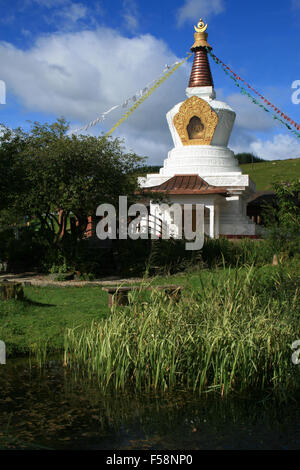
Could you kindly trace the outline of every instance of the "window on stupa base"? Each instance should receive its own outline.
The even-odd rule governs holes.
[[[190,120],[188,125],[187,128],[189,139],[199,139],[203,137],[204,131],[204,126],[201,120],[198,116],[193,116]]]

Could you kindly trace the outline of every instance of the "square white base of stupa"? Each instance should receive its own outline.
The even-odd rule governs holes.
[[[246,201],[241,195],[237,195],[225,198],[221,196],[217,195],[210,196],[206,195],[170,195],[166,202],[171,210],[162,210],[163,205],[150,202],[150,213],[154,220],[162,221],[163,225],[167,224],[170,232],[174,238],[181,238],[182,234],[177,226],[173,223],[171,206],[175,203],[180,204],[184,210],[188,210],[183,206],[188,204],[194,209],[196,204],[203,204],[205,209],[204,226],[204,233],[212,238],[218,238],[221,236],[253,236],[257,235],[256,226],[246,214]],[[161,230],[158,224],[155,233],[157,236],[161,234]]]
[[[158,186],[176,175],[199,175],[208,185],[226,188],[229,195],[227,198],[217,195],[179,195],[168,195],[169,204],[176,202],[182,204],[205,204],[206,212],[205,231],[211,238],[217,238],[221,235],[230,236],[256,236],[256,226],[246,214],[247,201],[256,191],[255,185],[248,175],[243,174],[233,153],[229,148],[219,145],[182,145],[179,138],[176,140],[177,133],[174,137],[176,146],[168,154],[159,173],[149,174],[145,177],[139,177],[138,182],[141,187],[146,189],[154,186]],[[166,217],[165,223],[171,223],[167,215],[159,214],[159,209],[157,205],[151,209],[157,212],[155,216],[162,218]],[[171,132],[175,133],[175,128],[172,119],[169,123]],[[176,227],[172,227],[172,230],[176,236]]]

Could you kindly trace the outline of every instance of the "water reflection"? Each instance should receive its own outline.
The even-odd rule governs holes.
[[[10,360],[8,364],[0,367],[0,448],[36,448],[40,446],[53,449],[184,449],[300,449],[300,417],[299,402],[279,403],[272,400],[264,401],[254,397],[250,400],[218,400],[210,398],[198,397],[182,392],[161,396],[148,394],[143,396],[132,394],[104,394],[99,391],[99,387],[76,377],[68,370],[62,367],[60,362],[53,362],[41,371],[37,365],[29,365],[28,360]]]

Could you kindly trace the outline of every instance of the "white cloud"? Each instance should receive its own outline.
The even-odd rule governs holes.
[[[275,135],[270,134],[275,131],[280,132],[283,128],[282,124],[272,118],[272,113],[268,113],[255,104],[253,104],[249,98],[240,94],[233,94],[226,97],[225,101],[229,103],[236,112],[236,119],[234,128],[230,139],[229,146],[235,153],[250,152],[261,158],[268,160],[295,158],[300,158],[300,149],[299,140],[290,133],[283,134],[279,133]],[[264,140],[257,135],[263,132],[269,135],[269,139]]]
[[[41,8],[49,10],[46,15],[43,15],[43,19],[49,24],[56,24],[60,30],[72,30],[76,26],[77,22],[81,20],[88,19],[89,7],[79,2],[74,2],[71,0],[30,0]],[[99,8],[96,4],[96,10]]]
[[[236,126],[234,126],[230,139],[229,144],[229,148],[234,151],[237,155],[237,153],[250,152],[250,145],[254,142],[256,141],[256,136],[251,133],[250,133],[246,130],[239,128]]]
[[[252,134],[242,129],[236,127],[233,132],[229,147],[236,153],[252,153],[257,156],[266,160],[281,160],[295,158],[300,158],[300,146],[297,138],[292,136],[291,134],[278,134],[269,138],[267,141],[257,137],[254,133]]]
[[[296,138],[289,135],[279,134],[274,136],[272,140],[263,141],[260,139],[250,144],[251,151],[263,158],[267,160],[273,160],[293,158],[300,158],[300,146]]]
[[[73,3],[65,7],[61,10],[58,10],[56,14],[66,20],[72,22],[70,23],[75,23],[79,20],[85,18],[87,14],[87,7],[82,4],[78,3]]]
[[[32,0],[32,2],[37,4],[41,7],[44,7],[50,9],[62,6],[63,5],[70,3],[70,0]],[[30,3],[30,0],[28,0],[27,3]]]
[[[121,103],[152,80],[160,75],[166,63],[171,64],[178,59],[168,48],[166,44],[150,35],[143,35],[129,39],[118,32],[107,28],[99,28],[98,30],[64,34],[53,34],[39,39],[31,49],[23,50],[4,42],[0,43],[1,78],[6,81],[8,88],[29,111],[51,113],[55,116],[64,116],[69,120],[73,121],[74,127],[79,127],[94,119],[112,106]],[[166,112],[178,102],[185,99],[185,91],[188,81],[187,68],[183,66],[147,99],[122,125],[115,134],[128,138],[128,144],[138,153],[149,155],[161,164],[171,146],[171,139],[165,117]],[[100,132],[107,130],[119,119],[125,110],[116,110],[110,114],[105,123],[94,128]]]
[[[292,0],[292,9],[297,10],[299,10],[300,8],[300,0]]]
[[[24,28],[21,29],[21,34],[25,37],[31,37],[31,35],[32,33],[28,30]]]
[[[55,8],[51,10],[51,14],[44,15],[44,19],[47,23],[56,25],[61,32],[63,30],[68,31],[76,29],[79,21],[88,20],[88,16],[89,10],[86,6],[81,3],[76,3],[69,1],[63,1],[61,8]]]
[[[122,14],[125,25],[125,26],[129,31],[134,33],[138,29],[139,23],[139,15],[137,5],[135,1],[133,0],[123,0],[123,12]]]
[[[235,125],[240,128],[250,131],[268,131],[277,126],[277,122],[273,120],[270,113],[268,113],[262,108],[252,102],[249,97],[243,95],[239,93],[234,93],[234,94],[227,96],[225,100],[235,111],[237,115],[236,118]]]
[[[86,124],[114,105],[122,103],[124,99],[131,96],[153,79],[159,76],[166,63],[170,64],[179,59],[168,48],[164,42],[150,35],[144,35],[128,38],[111,29],[99,28],[95,31],[83,31],[75,33],[49,35],[38,39],[31,49],[23,50],[4,42],[0,42],[1,79],[6,82],[8,93],[13,93],[19,101],[28,111],[43,112],[54,117],[65,116],[72,124],[73,129]],[[125,144],[139,154],[151,157],[150,163],[161,164],[173,146],[165,115],[175,104],[185,99],[185,89],[188,83],[189,68],[192,64],[183,66],[160,87],[114,132],[113,136],[120,136],[126,139]],[[237,113],[237,117],[230,145],[235,152],[252,151],[264,158],[288,158],[299,156],[299,144],[297,139],[285,135],[272,137],[265,143],[256,136],[261,131],[271,134],[278,124],[270,115],[251,103],[248,98],[238,94],[233,94],[223,98],[222,91],[217,90],[217,96],[231,105]],[[119,109],[110,114],[105,122],[91,129],[91,133],[98,134],[108,130],[119,120],[125,110]]]
[[[177,17],[178,21],[178,25],[180,26],[187,21],[197,22],[200,18],[207,19],[209,16],[218,14],[224,12],[225,8],[224,0],[185,0],[184,4],[178,11],[178,15]]]
[[[5,25],[12,24],[15,20],[15,15],[8,15],[6,16],[2,16],[0,19],[0,23],[5,24]]]

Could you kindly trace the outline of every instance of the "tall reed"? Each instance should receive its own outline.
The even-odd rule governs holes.
[[[232,270],[225,281],[213,276],[194,292],[188,293],[179,304],[175,304],[158,291],[152,291],[150,300],[142,303],[138,292],[131,296],[129,307],[116,309],[109,319],[98,322],[83,330],[68,329],[65,338],[65,357],[71,368],[78,368],[91,377],[96,377],[103,388],[111,387],[122,390],[131,385],[137,390],[150,390],[191,389],[198,392],[218,391],[224,396],[233,391],[238,392],[249,390],[295,390],[300,387],[300,367],[292,364],[290,344],[300,337],[299,305],[296,291],[287,298],[284,294],[286,287],[278,272],[269,276],[266,283],[267,289],[263,290],[264,279],[256,280],[256,271],[252,266],[247,269]],[[269,289],[274,283],[274,293]]]

